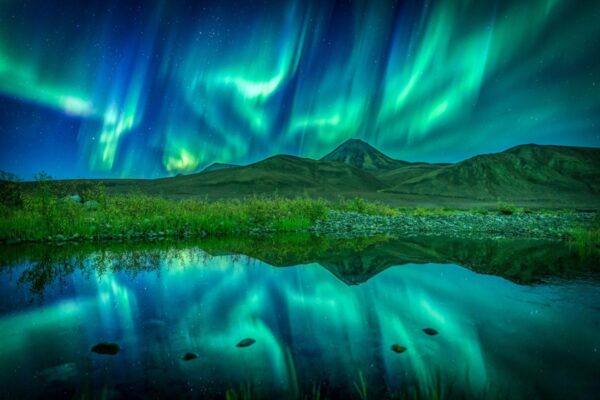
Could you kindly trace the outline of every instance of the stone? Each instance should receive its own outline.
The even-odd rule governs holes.
[[[183,355],[182,360],[186,361],[190,361],[198,358],[198,354],[194,353],[192,353],[188,352]]]
[[[424,328],[423,331],[425,333],[428,335],[433,336],[437,335],[438,333],[439,332],[432,328]]]
[[[98,209],[100,205],[97,201],[93,200],[89,200],[84,203],[84,207],[89,210],[96,210]]]
[[[67,196],[63,197],[63,201],[67,202],[80,203],[81,203],[82,198],[78,195],[69,195],[71,196]]]
[[[397,353],[402,353],[406,351],[407,349],[406,347],[398,344],[394,344],[391,346],[391,350]]]
[[[244,338],[246,339],[242,339],[236,346],[241,348],[246,347],[248,347],[252,345],[257,341],[251,338]]]
[[[91,351],[98,354],[107,355],[115,355],[120,351],[120,347],[118,344],[109,342],[102,342],[97,344],[91,348]]]

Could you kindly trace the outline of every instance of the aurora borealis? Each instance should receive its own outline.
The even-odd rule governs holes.
[[[503,1],[452,0],[423,2],[359,1],[302,1],[182,2],[64,1],[54,2],[5,0],[0,3],[0,168],[28,178],[41,169],[57,177],[157,177],[195,171],[212,162],[249,163],[279,152],[319,158],[347,138],[362,138],[394,157],[411,161],[455,161],[483,152],[500,151],[514,145],[531,142],[591,146],[600,146],[600,2],[559,0]]]

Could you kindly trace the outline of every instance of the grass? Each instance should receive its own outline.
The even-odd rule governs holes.
[[[569,239],[569,245],[577,251],[580,256],[584,257],[588,257],[597,255],[600,256],[600,211],[596,213],[593,225],[587,228],[580,228],[572,229],[566,233]]]
[[[73,238],[98,240],[116,239],[203,236],[223,236],[244,233],[305,231],[318,220],[326,219],[332,211],[349,212],[384,216],[407,215],[449,215],[457,213],[508,215],[530,212],[506,203],[498,203],[495,209],[482,208],[465,211],[447,208],[395,208],[360,198],[328,200],[305,197],[290,198],[277,196],[211,201],[199,198],[177,200],[137,193],[107,195],[104,187],[98,184],[86,182],[73,186],[73,183],[52,181],[48,176],[40,174],[35,183],[25,186],[9,182],[0,184],[0,241],[19,240],[40,241],[50,239],[59,241]],[[574,243],[586,253],[597,246],[599,229],[591,231],[574,231],[569,234]],[[78,193],[78,202],[68,196]]]
[[[243,200],[231,200],[211,201],[200,199],[171,200],[166,198],[135,193],[124,195],[106,195],[102,187],[89,187],[79,190],[81,201],[73,201],[64,195],[74,193],[44,178],[37,181],[34,189],[18,193],[9,192],[0,205],[0,240],[43,240],[52,237],[102,239],[157,236],[229,235],[242,232],[263,231],[290,232],[304,230],[312,225],[316,220],[325,218],[331,210],[352,211],[368,214],[383,215],[393,215],[395,211],[385,205],[360,199],[329,201],[304,197],[291,198],[279,197],[250,197]]]

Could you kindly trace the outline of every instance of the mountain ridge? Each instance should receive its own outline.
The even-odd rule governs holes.
[[[465,208],[496,205],[500,200],[527,207],[580,208],[591,209],[600,207],[600,148],[529,144],[514,146],[502,152],[478,155],[453,164],[411,163],[391,158],[365,142],[356,139],[345,142],[319,160],[288,155],[275,155],[249,165],[224,168],[179,176],[159,179],[115,179],[97,180],[104,184],[110,193],[129,193],[134,188],[148,194],[172,197],[201,196],[213,200],[244,197],[255,195],[308,196],[332,199],[358,197],[381,202],[394,206],[438,207]]]
[[[241,167],[242,165],[226,163],[215,162],[205,167],[201,172],[201,173],[205,172],[209,172],[218,170],[225,169]]]

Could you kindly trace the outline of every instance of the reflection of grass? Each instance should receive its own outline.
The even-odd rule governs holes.
[[[22,273],[19,282],[28,286],[33,294],[43,294],[46,286],[56,280],[61,279],[78,270],[87,275],[124,271],[131,275],[160,269],[161,264],[182,263],[199,263],[214,255],[230,254],[233,258],[241,254],[278,266],[303,264],[317,261],[326,254],[356,254],[367,248],[390,240],[389,236],[376,236],[352,239],[335,238],[322,236],[316,237],[306,233],[290,233],[275,235],[212,237],[185,241],[175,240],[147,241],[70,243],[63,245],[31,244],[16,246],[0,246],[0,267],[30,264]]]
[[[360,399],[363,400],[367,400],[368,398],[368,388],[367,381],[365,378],[364,374],[361,369],[358,374],[359,380],[358,378],[358,382],[354,381],[354,386],[359,395]]]
[[[550,277],[572,278],[579,275],[600,273],[597,253],[583,256],[571,245],[564,243],[517,239],[485,240],[442,237],[416,237],[400,239],[385,235],[354,238],[345,238],[326,236],[314,236],[304,231],[284,234],[211,237],[182,240],[169,239],[150,241],[143,240],[67,243],[63,245],[35,243],[16,245],[0,245],[0,268],[8,268],[25,264],[31,265],[22,274],[20,281],[28,286],[34,294],[42,293],[47,285],[78,270],[88,274],[123,271],[133,275],[139,272],[158,270],[162,262],[167,265],[177,262],[184,264],[201,262],[211,255],[227,255],[260,260],[274,266],[289,266],[313,263],[320,263],[346,282],[359,283],[390,266],[411,263],[451,263],[467,267],[481,273],[499,275],[518,283],[533,284]]]
[[[369,394],[369,384],[361,369],[358,373],[358,380],[352,382],[352,387],[338,387],[323,391],[323,385],[314,383],[306,386],[293,396],[288,397],[306,400],[316,400],[334,398],[355,399],[366,400],[370,397],[386,400],[444,400],[457,399],[466,400],[477,399],[492,400],[509,399],[507,394],[489,384],[481,389],[474,389],[467,379],[463,384],[459,385],[454,382],[445,382],[440,371],[434,375],[432,381],[426,384],[422,383],[417,383],[401,387],[397,389],[385,389],[378,391],[376,395]],[[265,393],[259,394],[251,383],[247,383],[238,389],[230,388],[226,390],[224,398],[228,400],[248,400],[280,397],[272,397]]]
[[[226,390],[225,395],[225,400],[251,400],[259,398],[254,392],[252,385],[249,383],[246,384],[241,386],[239,390],[232,388]]]

